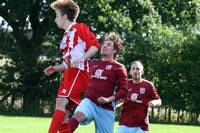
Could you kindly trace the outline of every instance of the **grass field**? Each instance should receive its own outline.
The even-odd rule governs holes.
[[[0,115],[0,133],[47,133],[48,127],[50,123],[51,119],[51,118],[32,117],[27,117],[9,116],[4,116]],[[186,126],[178,125],[160,124],[151,124],[150,127],[150,133],[200,133],[200,126]],[[84,126],[79,126],[78,130],[74,133],[94,133],[94,126],[92,122],[90,125]],[[117,123],[115,123],[115,133],[116,133],[117,125]]]

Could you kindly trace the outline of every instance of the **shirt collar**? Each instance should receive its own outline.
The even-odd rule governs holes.
[[[76,22],[74,22],[68,27],[67,31],[66,29],[64,33],[66,33],[71,29],[74,24],[76,24]]]

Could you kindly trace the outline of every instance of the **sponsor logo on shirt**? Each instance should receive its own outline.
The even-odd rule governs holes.
[[[138,94],[134,93],[132,93],[131,96],[131,100],[133,101],[137,100]]]
[[[100,69],[97,69],[95,73],[95,75],[91,75],[91,78],[94,78],[106,80],[108,78],[106,76],[102,76],[102,74],[104,70]]]
[[[98,67],[98,65],[94,65],[92,66],[93,68]]]
[[[138,103],[142,103],[142,101],[140,100],[138,100],[138,94],[136,93],[132,93],[131,96],[131,101]]]

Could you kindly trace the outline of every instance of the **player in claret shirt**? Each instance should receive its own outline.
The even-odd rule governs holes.
[[[89,124],[93,120],[95,124],[95,133],[113,133],[114,121],[115,118],[113,106],[115,101],[125,97],[127,90],[128,81],[126,68],[121,64],[115,60],[117,55],[122,49],[122,42],[119,36],[113,32],[105,36],[105,41],[101,48],[101,56],[102,56],[101,60],[94,60],[89,63],[90,72],[89,70],[90,80],[87,88],[85,92],[85,98],[81,101],[80,105],[76,108],[75,113],[69,121],[69,125],[72,132],[77,128],[79,124]]]
[[[144,74],[143,66],[141,62],[139,61],[134,61],[131,66],[130,73],[131,77],[132,75],[132,80],[129,80],[128,85],[128,92],[124,101],[123,107],[121,113],[119,124],[120,125],[117,133],[148,133],[148,127],[149,123],[148,118],[148,108],[151,107],[153,108],[161,105],[161,101],[160,97],[157,92],[155,86],[149,81],[142,79],[142,75]]]
[[[56,103],[56,107],[49,130],[49,133],[56,133],[59,129],[59,133],[66,132],[66,130],[64,122],[65,118],[69,115],[70,111],[80,103],[80,99],[81,93],[83,93],[87,86],[89,79],[88,70],[89,70],[88,66],[88,62],[87,60],[97,52],[99,48],[99,43],[96,39],[94,35],[85,24],[75,22],[78,16],[79,12],[79,6],[72,0],[56,0],[49,6],[55,10],[56,15],[55,22],[59,28],[65,30],[63,38],[60,44],[60,50],[63,55],[63,63],[59,65],[47,67],[44,71],[47,76],[51,75],[55,72],[63,72],[64,70],[63,80],[60,84],[57,94]]]

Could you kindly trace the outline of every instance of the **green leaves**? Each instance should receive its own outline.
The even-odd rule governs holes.
[[[119,61],[125,64],[128,69],[132,60],[141,60],[145,67],[145,78],[154,81],[163,100],[164,106],[169,106],[175,109],[187,109],[193,112],[198,112],[200,108],[196,102],[192,103],[192,101],[198,100],[199,92],[199,84],[200,48],[199,50],[200,39],[199,35],[200,31],[200,4],[198,0],[108,0],[99,0],[95,1],[87,0],[77,0],[81,10],[80,14],[78,18],[78,22],[84,22],[89,26],[96,36],[100,37],[109,32],[114,31],[120,34],[124,41],[124,53],[120,56]],[[2,0],[0,3],[0,14],[8,23],[13,28],[13,32],[6,32],[0,29],[0,57],[9,59],[11,61],[0,68],[0,87],[0,93],[4,92],[4,94],[18,92],[25,98],[30,96],[37,100],[52,99],[55,94],[60,75],[56,75],[48,78],[43,75],[43,69],[50,64],[59,62],[59,58],[58,46],[63,33],[56,26],[54,22],[54,11],[49,8],[49,4],[54,0],[19,0],[15,1],[11,0]],[[179,103],[184,103],[183,105],[188,107],[179,106]],[[25,103],[31,103],[31,100]]]

